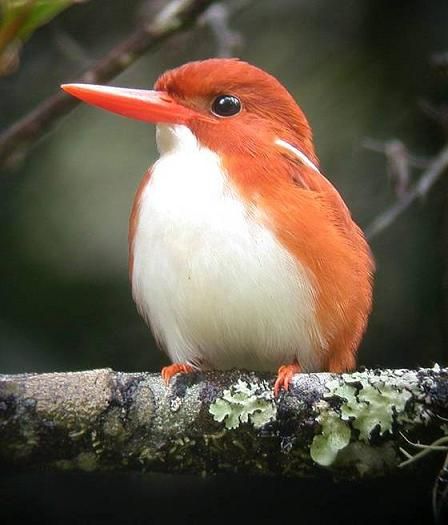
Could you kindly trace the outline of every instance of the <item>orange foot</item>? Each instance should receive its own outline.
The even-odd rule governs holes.
[[[193,371],[193,367],[187,364],[179,363],[173,363],[173,364],[162,368],[161,375],[166,384],[168,384],[173,376],[179,373],[182,374],[189,373]]]
[[[274,394],[277,398],[282,389],[287,390],[289,389],[289,385],[294,374],[302,372],[298,362],[294,362],[294,363],[286,365],[281,366],[278,370],[277,374],[277,378],[274,385]]]

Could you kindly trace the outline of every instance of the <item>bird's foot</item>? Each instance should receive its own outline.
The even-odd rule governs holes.
[[[289,388],[290,383],[294,375],[301,372],[301,368],[297,362],[294,363],[283,365],[278,369],[277,376],[274,386],[274,394],[277,398],[281,390],[283,389],[287,391]]]
[[[173,376],[177,374],[182,374],[189,373],[194,371],[194,369],[191,365],[182,363],[174,363],[170,365],[162,368],[161,375],[166,384],[168,384]]]

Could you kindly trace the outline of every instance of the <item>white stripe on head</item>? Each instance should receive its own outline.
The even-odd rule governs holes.
[[[316,165],[301,151],[287,142],[281,139],[277,138],[274,143],[281,147],[282,147],[294,155],[304,164],[318,173],[320,172]]]

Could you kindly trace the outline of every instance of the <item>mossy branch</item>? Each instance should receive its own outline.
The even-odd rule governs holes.
[[[409,454],[403,455],[403,448],[413,452],[408,440],[429,444],[447,434],[448,398],[448,369],[407,370],[373,370],[340,375],[322,373],[296,375],[289,391],[276,400],[272,393],[273,377],[238,371],[224,373],[213,372],[176,376],[167,388],[157,374],[115,372],[109,369],[80,372],[0,376],[0,461],[6,466],[29,469],[37,467],[90,470],[121,469],[172,472],[212,473],[228,471],[243,473],[279,474],[293,476],[317,475],[327,472],[339,477],[384,474],[399,467]]]

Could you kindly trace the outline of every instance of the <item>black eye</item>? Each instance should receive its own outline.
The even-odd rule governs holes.
[[[241,111],[241,104],[240,100],[236,97],[232,95],[220,95],[214,100],[211,108],[213,113],[218,116],[225,117],[229,117],[235,115]]]

